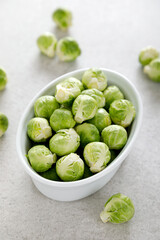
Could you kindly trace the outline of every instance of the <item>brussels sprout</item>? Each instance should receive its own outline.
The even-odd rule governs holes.
[[[144,73],[147,74],[150,79],[156,82],[160,82],[160,58],[159,58],[157,59],[156,59],[150,62],[150,64],[144,67]]]
[[[110,104],[109,113],[111,118],[114,123],[120,125],[124,127],[128,127],[134,119],[136,114],[135,109],[132,103],[129,101],[125,99],[121,99],[123,100],[116,100]]]
[[[38,98],[35,103],[34,106],[34,110],[36,118],[37,117],[41,117],[49,119],[55,109],[59,108],[59,104],[56,100],[55,97],[51,96],[43,96],[39,98]]]
[[[39,145],[32,147],[28,152],[28,158],[31,165],[34,170],[38,172],[42,172],[46,171],[51,168],[52,164],[56,162],[56,154],[52,154],[52,153],[48,148],[43,145]]]
[[[5,72],[1,67],[0,70],[0,91],[4,89],[6,85],[8,80],[7,81],[7,76]]]
[[[97,102],[98,108],[106,106],[105,105],[105,100],[104,96],[102,92],[96,89],[89,89],[82,91],[82,93],[80,94],[84,95],[88,95],[94,98]]]
[[[124,99],[124,95],[123,94],[117,86],[110,86],[104,91],[105,103],[106,101],[105,108],[108,109],[109,109],[110,104],[114,101],[116,100],[123,99]]]
[[[56,48],[57,42],[57,40],[54,34],[47,32],[46,32],[37,39],[37,44],[41,52],[45,55],[51,58],[53,58],[55,55]]]
[[[84,179],[89,177],[93,176],[93,173],[91,172],[89,167],[85,164],[84,165],[84,173],[83,177]]]
[[[123,223],[128,221],[134,216],[134,212],[135,212],[133,203],[130,198],[120,193],[118,193],[109,198],[104,207],[104,210],[101,212],[100,217],[102,221],[102,222],[107,223],[105,222],[119,223]]]
[[[148,64],[153,60],[157,58],[158,58],[159,54],[157,50],[154,48],[150,46],[147,47],[141,50],[140,54],[139,55],[139,62],[144,66]]]
[[[111,125],[111,119],[109,113],[103,108],[99,108],[96,113],[94,117],[95,118],[93,118],[87,121],[90,123],[94,124],[100,132],[106,127],[110,125]]]
[[[55,165],[53,166],[48,170],[44,172],[40,173],[39,174],[43,177],[50,180],[55,181],[61,181],[61,180],[58,176],[56,172],[56,168]]]
[[[99,69],[91,68],[93,69],[89,69],[85,71],[82,77],[82,82],[86,89],[87,88],[95,88],[101,91],[103,91],[107,86],[107,78],[103,71],[102,71]]]
[[[96,113],[97,109],[97,103],[95,99],[87,95],[79,95],[74,101],[72,107],[72,111],[74,116],[75,114],[75,120],[77,123],[81,123],[86,120],[88,120],[94,117]]]
[[[79,95],[80,95],[81,91],[82,89],[83,91],[83,86],[80,80],[77,79],[73,77],[69,77],[71,78],[68,78],[62,82],[56,85],[56,94],[55,96],[57,101],[62,104],[64,105],[68,105],[68,106],[72,104],[75,98]]]
[[[58,27],[62,30],[67,30],[72,24],[72,13],[69,11],[65,9],[60,8],[56,10],[53,13],[52,18]]]
[[[8,127],[8,123],[9,125],[8,120],[7,116],[0,112],[0,137],[5,133]]]
[[[98,129],[93,124],[87,123],[83,123],[83,124],[76,126],[75,129],[78,134],[80,137],[80,143],[81,147],[83,147],[84,148],[86,144],[87,144],[91,142],[98,142],[100,141],[100,137]]]
[[[109,148],[109,149],[113,149],[117,150],[123,148],[127,141],[127,131],[122,126],[116,125],[111,125],[107,127],[102,130],[102,139],[104,143],[106,143]]]
[[[49,147],[51,151],[55,153],[59,156],[63,156],[68,154],[71,153],[76,152],[80,144],[80,138],[79,136],[74,129],[70,128],[71,129],[66,129],[60,130],[50,139],[49,143]]]
[[[35,117],[36,118],[32,118],[28,123],[27,128],[27,132],[30,139],[35,142],[45,142],[48,138],[52,136],[52,132],[51,127],[50,127],[48,122],[45,118]]]
[[[84,173],[84,163],[82,159],[76,154],[74,153],[72,153],[59,159],[56,164],[56,171],[59,177],[64,181],[74,181],[78,180],[82,178]]]
[[[100,142],[94,142],[87,144],[84,149],[84,151],[83,153],[86,164],[90,167],[90,171],[94,173],[100,172],[101,171],[105,168],[107,164],[110,160],[111,156],[108,146],[104,143]]]
[[[114,150],[110,150],[111,156],[110,162],[108,163],[111,163],[117,156],[118,155]]]
[[[57,48],[57,55],[61,61],[66,61],[64,62],[73,61],[81,54],[81,50],[77,42],[73,38],[69,37],[65,37],[63,38],[58,41]]]
[[[73,128],[74,127],[76,123],[73,118],[72,112],[69,110],[61,108],[62,109],[59,109],[55,110],[51,116],[50,120],[50,124],[53,130],[56,131],[60,130],[61,129]]]

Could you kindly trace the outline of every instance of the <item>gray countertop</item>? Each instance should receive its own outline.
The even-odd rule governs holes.
[[[152,45],[160,50],[160,0],[154,0],[116,0],[90,0],[82,1],[65,0],[55,1],[29,0],[25,1],[19,0],[0,0],[0,65],[4,67],[8,75],[8,84],[6,89],[0,93],[0,111],[8,116],[10,124],[7,132],[0,140],[0,191],[1,195],[0,204],[0,216],[1,220],[0,229],[0,239],[5,240],[15,239],[34,240],[72,239],[79,240],[98,240],[108,239],[117,240],[151,240],[158,240],[160,236],[160,158],[159,154],[160,132],[160,84],[152,82],[143,74],[142,69],[138,61],[138,55],[141,48]],[[63,74],[80,68],[93,66],[108,68],[120,72],[129,78],[141,94],[144,108],[143,122],[142,127],[133,149],[117,173],[108,184],[95,194],[79,201],[71,202],[60,202],[48,199],[35,188],[30,178],[25,172],[19,161],[16,150],[16,133],[19,121],[25,107],[37,92],[52,80]],[[73,25],[67,34],[77,39],[82,49],[82,54],[74,63],[60,63],[57,58],[52,60],[40,54],[36,44],[37,36],[46,31],[52,31],[59,38],[66,34],[56,29],[51,17],[52,12],[59,6],[64,6],[72,11],[74,16]],[[128,195],[133,200],[136,210],[134,218],[126,224],[115,225],[110,223],[104,225],[99,218],[99,214],[108,198],[118,192]]]

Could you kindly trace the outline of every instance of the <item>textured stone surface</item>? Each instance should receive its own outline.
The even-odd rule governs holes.
[[[20,240],[41,239],[51,240],[55,239],[92,240],[102,240],[107,239],[118,240],[159,239],[160,233],[159,227],[160,217],[160,193],[159,189],[160,183],[160,159],[159,155],[160,131],[160,84],[150,81],[143,73],[137,59],[140,49],[150,44],[160,50],[160,14],[160,0],[152,0],[131,1],[125,0],[118,1],[114,0],[93,0],[81,1],[65,0],[55,1],[29,0],[25,1],[17,0],[0,0],[0,64],[6,69],[9,80],[6,90],[0,93],[0,111],[5,113],[9,117],[10,124],[7,132],[0,140],[0,216],[1,220],[0,229],[0,239],[5,240],[16,239]],[[66,203],[49,200],[38,192],[21,166],[17,156],[15,140],[18,123],[24,109],[35,94],[53,79],[69,71],[90,66],[103,67],[115,70],[125,75],[132,81],[139,91],[143,101],[144,109],[143,124],[135,145],[127,159],[113,178],[105,187],[93,195],[82,200],[74,202]],[[77,39],[82,49],[82,54],[74,63],[60,63],[57,58],[53,60],[41,55],[36,45],[36,38],[45,31],[55,32],[58,38],[65,35],[56,29],[51,17],[52,11],[59,6],[64,6],[72,10],[74,17],[73,25],[67,34]],[[119,192],[123,193],[131,197],[135,205],[136,212],[134,218],[128,223],[119,225],[103,224],[99,218],[99,214],[108,198],[113,194]]]

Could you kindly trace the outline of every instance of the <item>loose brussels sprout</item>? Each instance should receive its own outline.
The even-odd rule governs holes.
[[[72,153],[59,159],[56,164],[56,171],[59,177],[64,181],[74,181],[78,180],[82,178],[84,173],[84,163],[82,159],[76,154],[74,153]]]
[[[59,156],[63,156],[68,154],[71,153],[76,152],[80,144],[80,138],[79,136],[74,129],[70,128],[71,129],[66,129],[60,130],[50,139],[49,143],[49,147],[51,151],[55,153]]]
[[[107,127],[102,130],[102,139],[104,143],[106,143],[109,148],[109,149],[113,149],[117,150],[123,148],[127,141],[127,131],[122,126],[116,125],[111,125]]]
[[[105,108],[108,109],[109,109],[110,104],[114,101],[116,100],[123,99],[124,99],[124,95],[123,94],[117,86],[110,86],[104,91],[105,103],[106,101]]]
[[[100,141],[100,137],[98,129],[92,124],[87,123],[83,123],[83,124],[76,126],[75,129],[78,134],[80,137],[80,143],[81,147],[83,147],[84,148],[88,143],[93,142],[98,142]]]
[[[129,101],[125,99],[121,99],[123,100],[116,100],[110,104],[109,113],[111,118],[114,123],[120,125],[124,127],[128,127],[134,119],[136,114],[135,108],[134,108],[133,104]]]
[[[56,131],[57,131],[61,129],[73,128],[74,127],[76,123],[74,119],[73,118],[72,112],[69,110],[61,108],[62,109],[56,109],[51,116],[50,120],[50,124],[53,130]]]
[[[86,120],[88,120],[94,117],[96,113],[97,109],[97,103],[95,99],[87,95],[79,95],[74,101],[72,107],[72,111],[74,116],[75,114],[75,120],[77,123],[81,123]]]
[[[134,212],[135,212],[133,203],[130,198],[120,193],[114,195],[110,198],[109,198],[104,207],[104,209],[101,213],[100,216],[101,220],[105,223],[107,222],[118,223],[123,223],[128,221],[134,216]]]
[[[90,123],[94,124],[100,132],[106,127],[110,125],[111,125],[111,119],[109,113],[103,108],[99,108],[96,113],[94,117],[95,118],[93,118],[87,121]]]
[[[43,97],[38,98],[35,103],[34,106],[34,110],[36,118],[37,117],[41,117],[49,119],[52,114],[53,113],[55,109],[59,108],[59,104],[56,100],[55,97],[51,96],[41,96]]]
[[[64,62],[73,61],[81,54],[81,50],[77,42],[73,38],[69,37],[65,37],[63,38],[58,41],[57,48],[57,55],[61,61],[66,61]]]
[[[153,60],[157,58],[158,58],[159,54],[157,50],[154,48],[150,46],[147,47],[141,50],[140,54],[139,55],[139,62],[144,66],[148,64]]]
[[[51,168],[52,164],[56,162],[56,154],[52,154],[52,153],[48,148],[43,145],[39,145],[32,147],[28,152],[28,158],[31,165],[34,170],[38,172],[44,172]]]
[[[90,171],[94,173],[100,172],[101,171],[105,168],[107,164],[110,160],[111,156],[108,146],[104,143],[100,142],[94,142],[87,144],[84,149],[84,153],[83,153],[86,164],[90,167]]]
[[[8,127],[8,123],[9,125],[8,120],[7,116],[0,112],[0,137],[5,133]]]
[[[97,102],[98,108],[106,106],[105,105],[105,100],[104,96],[102,92],[96,89],[89,89],[82,91],[82,93],[80,94],[84,95],[88,95],[94,98]]]
[[[55,96],[57,101],[62,104],[64,105],[68,105],[68,106],[72,104],[75,98],[80,94],[83,89],[83,85],[82,85],[81,81],[73,77],[69,77],[71,78],[68,78],[62,82],[56,85],[56,94]]]
[[[35,142],[45,142],[48,138],[52,136],[52,131],[51,127],[50,127],[48,122],[45,118],[35,117],[36,118],[32,118],[28,123],[27,128],[27,132],[30,139]]]
[[[57,42],[57,40],[54,34],[47,32],[46,32],[37,39],[37,44],[41,52],[45,55],[51,58],[53,58],[55,55],[56,48]]]
[[[156,82],[160,82],[160,58],[158,58],[150,62],[150,64],[144,67],[144,73],[147,74],[150,79]]]
[[[8,80],[7,81],[7,76],[5,72],[1,67],[0,70],[0,91],[4,89],[6,85]]]
[[[50,180],[55,181],[61,181],[61,180],[58,176],[56,172],[56,167],[54,166],[53,165],[50,169],[44,172],[40,173],[39,174],[43,177]]]
[[[106,76],[103,71],[102,71],[99,69],[91,68],[93,69],[89,69],[85,71],[82,77],[82,82],[86,89],[87,88],[95,88],[101,91],[103,91],[107,86],[107,80]]]
[[[72,24],[72,13],[69,11],[65,9],[60,8],[56,10],[55,10],[52,16],[52,18],[58,27],[62,30],[67,30]]]

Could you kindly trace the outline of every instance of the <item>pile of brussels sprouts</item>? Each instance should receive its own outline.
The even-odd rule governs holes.
[[[107,86],[107,78],[103,71],[99,69],[87,69],[83,75],[81,81],[74,77],[70,77],[56,85],[56,89],[55,96],[43,96],[37,99],[34,105],[34,111],[35,117],[28,122],[27,129],[28,136],[32,142],[32,146],[29,150],[27,156],[32,168],[42,176],[51,180],[60,181],[74,181],[91,176],[103,170],[117,155],[127,142],[127,129],[135,118],[135,109],[132,103],[124,98],[123,92],[116,86]]]

